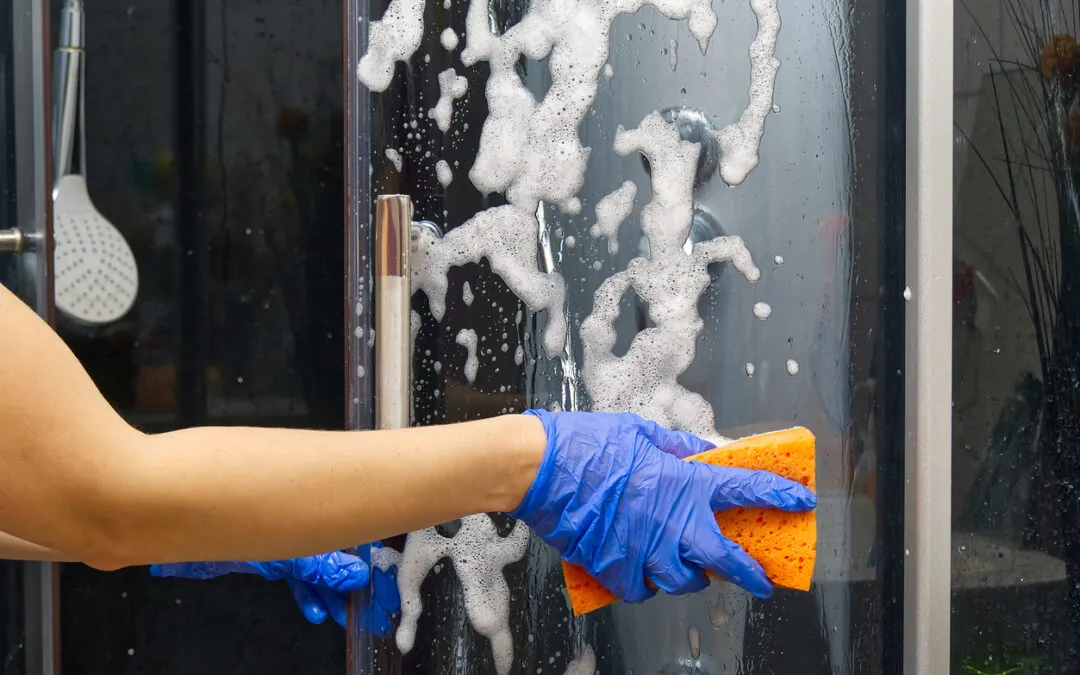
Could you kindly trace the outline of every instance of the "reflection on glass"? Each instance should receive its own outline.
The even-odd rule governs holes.
[[[555,555],[502,516],[480,515],[407,537],[399,577],[404,611],[396,637],[371,645],[375,672],[829,673],[894,672],[886,662],[886,535],[878,529],[884,494],[896,494],[898,469],[887,438],[901,427],[884,424],[889,390],[898,391],[886,336],[903,290],[889,274],[893,246],[877,204],[890,204],[895,153],[883,131],[889,114],[875,97],[889,82],[852,74],[851,62],[878,63],[881,28],[858,33],[850,20],[857,10],[843,0],[815,10],[785,9],[770,1],[712,5],[707,2],[519,4],[474,0],[469,4],[394,0],[363,19],[369,41],[357,75],[371,92],[370,153],[372,194],[407,193],[415,200],[416,216],[444,226],[443,238],[418,234],[413,261],[415,298],[414,423],[428,425],[543,407],[630,411],[717,440],[797,423],[810,427],[818,437],[819,556],[812,593],[779,592],[770,602],[753,601],[737,587],[718,584],[698,596],[655,598],[643,607],[615,606],[575,620],[570,615]],[[862,7],[859,15],[871,26],[885,26],[883,7]]]
[[[1080,19],[1074,7],[1052,2],[1013,0],[988,4],[957,1],[954,305],[953,582],[952,654],[956,672],[1037,674],[1077,672],[1080,667],[1080,500],[1080,452],[1080,371],[1080,203],[1078,82],[1080,54],[1076,39]]]
[[[342,428],[343,265],[341,3],[333,0],[291,0],[268,3],[203,0],[146,3],[98,0],[86,2],[86,107],[87,185],[94,204],[132,245],[141,273],[136,306],[120,321],[91,331],[67,321],[58,328],[105,394],[126,418],[151,433],[199,423],[327,428]],[[61,594],[64,668],[71,673],[153,672],[168,675],[252,672],[340,674],[344,666],[341,632],[337,625],[309,626],[299,614],[286,587],[228,578],[199,584],[152,579],[144,568],[105,574],[72,564],[64,567]],[[63,0],[51,0],[56,21]]]

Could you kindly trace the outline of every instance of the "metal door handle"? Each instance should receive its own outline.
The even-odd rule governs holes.
[[[374,239],[375,345],[375,425],[377,429],[394,429],[408,427],[410,422],[411,356],[410,314],[411,306],[411,286],[409,258],[413,209],[411,199],[406,195],[387,195],[377,197]]]
[[[17,255],[37,250],[37,245],[41,238],[41,235],[36,233],[26,233],[18,228],[10,228],[8,229],[0,229],[0,253],[11,253]]]

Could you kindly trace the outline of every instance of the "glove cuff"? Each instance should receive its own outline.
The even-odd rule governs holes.
[[[517,508],[507,513],[512,518],[523,521],[531,525],[529,521],[545,503],[544,497],[554,465],[552,440],[554,436],[553,421],[553,415],[549,411],[541,409],[530,409],[521,414],[534,416],[540,419],[545,433],[546,442],[544,454],[538,471],[524,498]]]

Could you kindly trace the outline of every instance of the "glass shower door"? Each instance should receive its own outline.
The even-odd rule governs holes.
[[[688,597],[658,597],[641,606],[615,606],[575,619],[569,607],[557,555],[502,514],[483,514],[387,542],[398,557],[402,615],[387,641],[350,629],[351,673],[899,673],[901,631],[903,314],[903,8],[843,0],[807,5],[766,0],[561,0],[347,2],[348,134],[350,425],[369,428],[380,393],[371,373],[380,349],[372,324],[371,224],[378,195],[408,194],[415,210],[412,255],[412,425],[436,424],[544,408],[630,411],[717,441],[800,424],[812,429],[818,440],[819,549],[811,593],[781,591],[765,602],[723,583]]]

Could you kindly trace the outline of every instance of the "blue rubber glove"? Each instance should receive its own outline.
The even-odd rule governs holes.
[[[768,472],[716,467],[696,462],[683,462],[682,458],[710,449],[714,445],[687,433],[671,431],[633,414],[526,411],[542,420],[548,444],[538,474],[520,506],[509,515],[525,522],[540,538],[557,549],[565,560],[585,568],[593,577],[625,602],[642,602],[657,592],[645,583],[646,579],[671,595],[700,591],[708,585],[705,570],[711,571],[761,597],[771,596],[772,586],[761,566],[736,544],[723,536],[711,512],[736,507],[773,507],[789,511],[806,511],[816,507],[816,496],[804,486]]]
[[[376,567],[373,576],[370,561],[370,547],[382,548],[380,543],[361,547],[359,557],[341,552],[337,552],[304,558],[267,562],[202,562],[153,565],[150,569],[152,576],[194,579],[208,579],[236,573],[256,575],[271,581],[285,580],[305,618],[312,623],[321,625],[329,615],[343,628],[346,623],[346,610],[345,593],[359,591],[372,585],[374,598],[363,610],[363,628],[382,637],[389,635],[392,627],[391,617],[400,611],[395,569],[391,567],[385,572]]]

